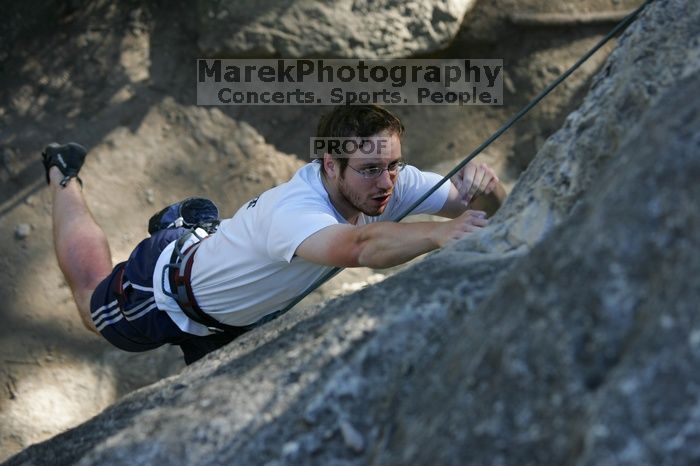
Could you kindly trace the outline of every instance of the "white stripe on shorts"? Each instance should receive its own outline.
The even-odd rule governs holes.
[[[143,316],[152,310],[157,308],[157,304],[153,302],[153,304],[142,311],[140,313],[133,315],[126,316],[127,320],[129,321],[133,321]]]
[[[91,314],[94,320],[102,311],[114,307],[118,302],[116,299],[108,304],[104,305],[97,309],[91,312]]]
[[[102,314],[102,315],[97,318],[93,318],[94,324],[97,326],[99,326],[101,322],[114,316],[118,314],[121,314],[121,311],[118,306],[117,308],[116,308],[110,312]]]
[[[123,314],[119,313],[114,319],[108,320],[97,326],[97,330],[100,331],[102,330],[108,325],[114,324],[124,318]]]
[[[129,286],[130,286],[135,289],[141,291],[149,292],[153,292],[153,288],[151,287],[147,287],[140,285],[129,282],[131,281],[127,281],[123,283],[122,288],[125,289]]]
[[[147,306],[155,301],[155,297],[151,297],[138,305],[132,308],[125,310],[124,309],[124,313],[127,317],[134,314],[138,312],[146,306]]]
[[[151,297],[134,307],[122,312],[119,306],[117,299],[107,304],[102,306],[91,313],[94,322],[99,332],[107,326],[118,322],[126,317],[128,321],[132,321],[142,317],[152,310],[157,308],[155,301],[155,297]],[[121,286],[125,290],[128,286],[141,291],[152,292],[153,288],[148,288],[133,284],[128,281]]]

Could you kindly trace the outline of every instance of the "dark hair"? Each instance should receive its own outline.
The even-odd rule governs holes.
[[[383,131],[400,136],[404,133],[404,127],[399,118],[387,110],[377,105],[345,105],[335,107],[332,111],[322,116],[317,127],[316,137],[323,138],[368,137],[373,136]],[[347,167],[349,159],[341,156],[339,160],[342,175]]]

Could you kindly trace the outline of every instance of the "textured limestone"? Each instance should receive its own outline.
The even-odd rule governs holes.
[[[199,27],[199,47],[205,54],[214,55],[294,58],[300,57],[377,58],[402,57],[433,52],[442,48],[456,35],[464,15],[473,5],[476,0],[437,0],[414,2],[391,0],[376,1],[360,0],[345,0],[330,2],[318,0],[252,1],[225,2],[218,0],[199,0],[198,5]]]
[[[685,104],[700,101],[700,74],[696,71],[664,93],[623,138],[612,159],[600,171],[598,190],[591,190],[562,222],[522,260],[517,263],[474,313],[453,327],[444,338],[450,342],[429,365],[416,368],[415,377],[405,381],[409,403],[402,403],[393,416],[400,421],[379,461],[394,464],[453,464],[456,458],[469,458],[463,464],[679,465],[700,461],[698,417],[700,344],[699,291],[694,280],[700,270],[700,215],[697,210],[700,136],[698,106]],[[417,449],[409,448],[420,438],[431,439]],[[429,370],[441,375],[432,384],[426,374]]]
[[[645,20],[634,22],[622,37],[603,68],[593,80],[592,86],[581,107],[568,116],[563,127],[546,141],[537,157],[522,176],[512,195],[512,199],[499,214],[503,220],[485,241],[489,250],[494,247],[509,249],[536,243],[568,214],[586,191],[602,189],[599,179],[601,167],[616,153],[623,138],[639,125],[639,116],[643,114],[682,78],[700,69],[698,26],[687,18],[696,18],[697,8],[692,2],[657,2],[652,3],[653,15],[646,15]],[[669,9],[660,8],[658,4],[669,4]]]

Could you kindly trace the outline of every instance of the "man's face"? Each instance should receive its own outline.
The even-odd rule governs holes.
[[[347,167],[337,180],[338,190],[348,203],[361,212],[370,216],[377,216],[383,213],[391,198],[398,175],[398,169],[393,174],[385,168],[394,167],[401,159],[401,145],[399,137],[395,134],[389,136],[380,134],[369,138],[374,144],[374,150],[368,154],[360,153],[355,153],[350,156]],[[367,174],[378,169],[382,170],[378,177],[368,178],[362,174]]]

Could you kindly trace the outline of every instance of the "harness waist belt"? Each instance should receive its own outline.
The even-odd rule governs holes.
[[[195,254],[204,238],[182,251],[183,246],[192,233],[191,232],[182,236],[175,244],[169,264],[165,265],[162,272],[161,285],[164,293],[175,300],[185,315],[192,320],[206,327],[215,332],[223,332],[237,336],[274,319],[284,314],[285,310],[279,310],[266,315],[251,324],[243,326],[233,326],[222,323],[203,311],[196,302],[191,283],[191,274]],[[164,285],[166,273],[168,277],[171,291],[167,291]]]
[[[195,254],[201,243],[201,241],[195,243],[187,248],[184,252],[180,252],[182,246],[189,235],[185,235],[176,242],[171,258],[170,263],[164,267],[163,274],[164,276],[167,270],[171,292],[167,293],[163,287],[164,292],[175,300],[181,309],[190,319],[207,327],[212,331],[221,332],[228,332],[243,333],[250,329],[246,327],[239,327],[227,325],[218,321],[201,309],[197,303],[192,289],[191,280],[191,272]]]

